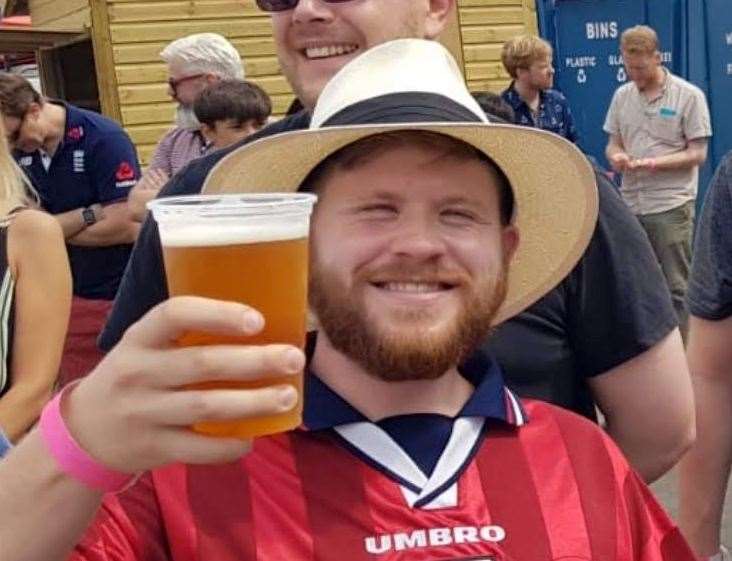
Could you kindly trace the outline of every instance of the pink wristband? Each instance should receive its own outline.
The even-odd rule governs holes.
[[[45,407],[41,415],[39,426],[42,438],[49,452],[64,473],[88,487],[97,490],[107,492],[114,492],[123,489],[136,475],[120,472],[106,467],[93,458],[82,449],[69,432],[61,413],[61,399],[71,387],[67,387],[53,398]]]

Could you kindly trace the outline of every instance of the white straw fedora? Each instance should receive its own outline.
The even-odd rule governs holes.
[[[597,221],[598,197],[595,176],[587,159],[573,144],[554,134],[537,129],[490,123],[467,89],[459,69],[447,50],[437,42],[413,39],[400,39],[374,47],[342,68],[325,87],[314,110],[310,129],[270,136],[243,146],[224,157],[211,171],[203,187],[203,193],[285,192],[297,190],[304,179],[319,163],[341,148],[368,136],[399,130],[426,130],[446,135],[470,144],[490,157],[502,170],[510,181],[515,197],[514,222],[519,229],[520,243],[510,267],[508,295],[496,318],[495,324],[517,314],[552,289],[569,273],[586,249]]]

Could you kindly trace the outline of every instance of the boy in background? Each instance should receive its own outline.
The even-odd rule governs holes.
[[[223,80],[203,90],[194,103],[194,112],[201,125],[201,132],[213,149],[221,149],[241,140],[265,126],[272,111],[271,101],[267,93],[254,83],[241,80]]]
[[[271,102],[267,93],[254,83],[236,79],[218,81],[210,85],[200,93],[194,102],[193,110],[200,123],[200,131],[205,139],[209,149],[216,150],[230,146],[262,128],[267,122],[272,110]],[[136,222],[143,222],[147,212],[146,203],[154,198],[169,179],[164,171],[151,168],[144,173],[145,182],[140,182],[130,195],[128,202],[129,209]]]

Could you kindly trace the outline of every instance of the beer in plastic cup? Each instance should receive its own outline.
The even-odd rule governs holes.
[[[258,310],[265,317],[265,326],[261,333],[248,337],[230,337],[192,332],[178,339],[181,346],[228,344],[288,344],[303,348],[305,343],[307,315],[308,249],[309,219],[316,197],[310,194],[284,193],[277,194],[203,195],[162,198],[148,204],[159,227],[168,287],[171,296],[192,295],[243,303]],[[194,425],[193,429],[204,434],[245,438],[282,432],[297,427],[302,421],[302,374],[291,376],[274,377],[248,382],[212,382],[197,384],[196,388],[254,388],[289,383],[297,388],[299,398],[295,409],[282,414],[222,422],[204,422]]]

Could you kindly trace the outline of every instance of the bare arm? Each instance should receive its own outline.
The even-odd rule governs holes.
[[[137,222],[142,222],[147,214],[146,204],[156,197],[169,178],[164,171],[150,168],[146,171],[140,180],[131,191],[128,198],[128,207],[133,219]]]
[[[708,556],[715,554],[719,550],[722,512],[732,459],[732,318],[719,321],[711,321],[692,316],[690,320],[689,342],[687,351],[697,406],[696,414],[698,435],[697,441],[680,464],[680,526],[692,547],[699,555]]]
[[[619,446],[638,473],[648,482],[656,480],[672,467],[693,442],[695,432],[693,394],[682,342],[677,328],[664,339],[643,353],[603,374],[589,380],[589,384],[598,405],[606,419],[608,432]]]
[[[134,243],[139,231],[139,224],[133,220],[128,210],[126,200],[103,207],[104,215],[100,221],[84,229],[74,236],[66,240],[71,245],[98,247]]]
[[[614,171],[622,174],[628,167],[631,160],[630,156],[626,152],[620,135],[616,134],[611,134],[605,151],[606,156]]]
[[[152,310],[139,322],[129,328],[119,345],[65,397],[62,412],[69,430],[81,447],[97,460],[116,470],[134,473],[177,462],[193,464],[215,464],[235,461],[248,450],[249,443],[235,439],[210,437],[193,433],[188,427],[203,420],[231,420],[282,413],[294,407],[298,395],[290,385],[255,389],[185,390],[180,389],[204,381],[238,380],[246,381],[301,372],[305,362],[304,354],[298,348],[282,345],[256,346],[229,345],[179,348],[173,343],[184,332],[201,331],[229,336],[248,336],[256,334],[264,323],[260,314],[242,305],[199,298],[185,297],[171,299]],[[93,518],[101,500],[100,494],[85,488],[61,472],[34,428],[0,463],[0,558],[4,561],[64,561]],[[145,544],[136,544],[135,552],[144,551]]]
[[[102,494],[91,490],[62,474],[56,467],[54,460],[49,456],[37,430],[33,430],[0,464],[0,476],[3,482],[0,488],[0,499],[5,504],[0,507],[3,523],[0,527],[0,557],[5,561],[64,561],[93,519],[102,499]],[[9,534],[11,529],[19,534]]]
[[[682,151],[653,158],[645,158],[633,161],[630,166],[630,169],[674,170],[687,169],[702,165],[707,160],[708,146],[708,142],[706,138],[689,141],[686,149]]]
[[[75,209],[54,215],[55,218],[61,227],[65,240],[74,237],[87,227],[83,218],[82,212],[86,209],[83,207]],[[101,204],[95,204],[90,206],[98,220],[103,217],[103,210]]]
[[[57,222],[49,215],[38,211],[29,210],[19,213],[9,228],[8,252],[11,271],[16,280],[15,303],[14,338],[10,368],[10,389],[0,400],[0,426],[11,441],[17,441],[36,421],[43,406],[50,396],[56,380],[68,324],[71,301],[71,277],[63,237]]]
[[[656,168],[661,170],[668,169],[681,169],[690,168],[702,165],[706,161],[708,153],[708,140],[704,138],[689,141],[687,147],[684,151],[663,156],[656,158]]]

